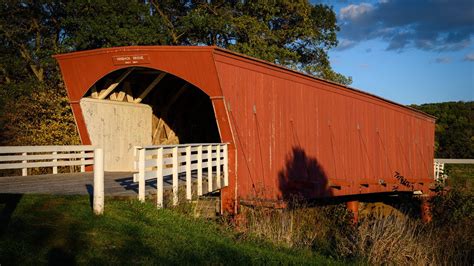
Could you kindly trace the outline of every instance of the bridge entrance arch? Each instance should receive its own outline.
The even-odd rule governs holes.
[[[220,143],[220,138],[212,103],[209,96],[197,87],[181,78],[169,73],[152,68],[140,67],[128,67],[110,72],[101,78],[90,87],[80,101],[80,105],[91,144],[103,147],[106,152],[105,157],[106,171],[133,171],[133,154],[135,146],[180,144],[187,143]]]

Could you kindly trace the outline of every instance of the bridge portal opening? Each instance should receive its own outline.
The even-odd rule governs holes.
[[[105,165],[110,167],[105,171],[133,171],[133,151],[135,146],[195,143],[220,143],[220,137],[212,103],[208,95],[192,84],[174,75],[154,69],[139,67],[131,67],[112,72],[100,79],[92,86],[81,100],[81,107],[92,144],[102,146],[106,152],[105,157]]]

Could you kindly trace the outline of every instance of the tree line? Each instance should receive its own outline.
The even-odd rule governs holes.
[[[410,105],[412,107],[434,116],[437,117],[435,131],[435,158],[466,158],[470,159],[474,158],[474,101],[465,102],[459,101],[461,102],[454,102],[434,103],[418,105]]]

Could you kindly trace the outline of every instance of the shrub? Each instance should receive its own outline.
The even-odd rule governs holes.
[[[430,225],[433,235],[433,244],[437,249],[435,253],[436,257],[436,262],[440,264],[453,264],[472,265],[474,261],[474,192],[471,187],[455,186],[445,193],[440,193],[432,199],[432,205],[433,221]]]
[[[63,88],[54,88],[39,86],[29,94],[21,95],[17,98],[6,102],[4,109],[6,111],[1,118],[2,132],[1,130],[1,145],[72,145],[80,143],[73,115]]]

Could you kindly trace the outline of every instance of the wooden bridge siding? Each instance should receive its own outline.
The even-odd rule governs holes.
[[[301,146],[309,159],[316,159],[326,174],[328,184],[339,182],[344,185],[342,189],[327,188],[326,194],[320,194],[315,196],[344,195],[384,192],[391,192],[394,186],[399,185],[398,191],[411,191],[412,188],[403,187],[394,176],[395,170],[412,182],[424,181],[423,185],[416,183],[413,189],[428,192],[428,184],[425,180],[434,176],[432,168],[434,135],[434,119],[418,112],[368,94],[298,74],[217,50],[215,58],[223,92],[230,109],[231,120],[238,152],[238,194],[243,198],[264,197],[268,199],[280,199],[282,194],[278,178],[280,172],[284,170],[293,147]],[[365,188],[359,184],[368,180],[373,184]],[[380,178],[390,185],[382,186],[377,184]]]

